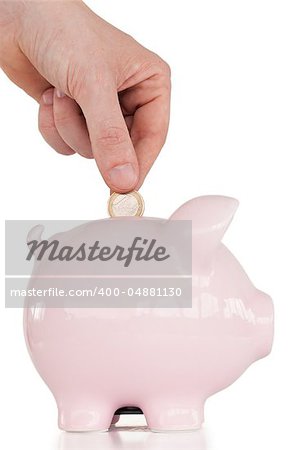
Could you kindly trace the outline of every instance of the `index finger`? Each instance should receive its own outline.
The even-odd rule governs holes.
[[[137,157],[139,165],[139,180],[136,189],[139,189],[143,183],[145,178],[159,154],[165,142],[169,125],[169,112],[170,114],[169,98],[157,97],[157,98],[141,107],[135,112],[131,130],[131,137]]]

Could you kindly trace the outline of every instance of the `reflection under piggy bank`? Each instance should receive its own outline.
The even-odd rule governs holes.
[[[209,396],[228,386],[237,379],[252,362],[267,355],[271,350],[273,335],[273,306],[269,296],[255,288],[238,262],[221,241],[224,234],[237,208],[238,202],[232,198],[217,196],[205,196],[191,200],[178,209],[169,220],[192,220],[192,307],[176,306],[169,308],[136,307],[122,308],[81,308],[59,307],[51,308],[40,300],[27,299],[24,321],[26,342],[34,364],[56,399],[59,415],[59,427],[66,431],[108,430],[117,409],[128,406],[138,407],[143,411],[150,429],[157,431],[184,430],[199,429],[204,419],[204,403]],[[60,235],[62,242],[83,242],[87,234],[92,235],[96,226],[88,224]],[[36,261],[33,276],[30,282],[31,287],[40,288],[42,281],[40,277],[48,274],[49,264]],[[152,219],[140,218],[141,222]],[[98,221],[98,231],[102,221]]]
[[[96,450],[100,449],[107,450],[179,450],[183,449],[188,450],[207,450],[207,440],[204,429],[189,433],[150,433],[148,429],[143,427],[112,427],[109,433],[61,433],[57,450]]]

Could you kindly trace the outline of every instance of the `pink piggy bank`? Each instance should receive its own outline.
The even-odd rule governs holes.
[[[204,418],[204,405],[207,398],[216,392],[225,388],[235,381],[251,363],[270,354],[273,337],[273,309],[271,297],[255,288],[238,262],[221,241],[239,204],[235,199],[219,196],[203,196],[187,202],[174,213],[169,220],[192,220],[192,307],[156,308],[81,308],[45,307],[41,299],[27,299],[28,303],[24,313],[24,328],[27,345],[33,362],[39,373],[54,395],[58,407],[60,428],[69,431],[107,430],[118,418],[113,414],[120,408],[131,407],[141,409],[152,431],[192,430],[200,428]],[[47,266],[36,263],[30,285],[39,288],[41,281],[38,275],[47,275]],[[93,234],[93,224],[89,230],[79,228],[62,234],[61,239],[69,242],[80,238],[83,231]],[[153,220],[139,217],[140,221]],[[97,221],[100,228],[103,221]]]

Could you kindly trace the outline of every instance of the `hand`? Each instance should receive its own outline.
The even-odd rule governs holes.
[[[23,1],[0,2],[0,65],[11,80],[39,102],[39,129],[47,143],[60,153],[68,156],[76,152],[87,158],[94,158],[107,185],[114,191],[125,192],[139,188],[165,142],[169,120],[170,86],[170,71],[168,65],[155,54],[144,48],[131,37],[112,26],[96,15],[81,0],[66,1],[29,2]]]

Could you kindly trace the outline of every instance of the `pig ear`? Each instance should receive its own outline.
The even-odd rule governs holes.
[[[194,243],[199,243],[202,255],[212,254],[215,249],[220,242],[233,217],[236,210],[239,204],[237,200],[229,197],[212,195],[210,196],[204,196],[193,199],[184,204],[171,216],[170,220],[192,220],[192,238]]]
[[[42,234],[44,230],[44,226],[40,224],[35,226],[29,231],[29,232],[27,236],[27,244],[28,246],[31,241],[36,241],[40,242],[42,238]]]
[[[40,241],[44,230],[44,226],[40,224],[35,226],[28,232],[27,239],[27,244],[33,240],[35,240]]]

